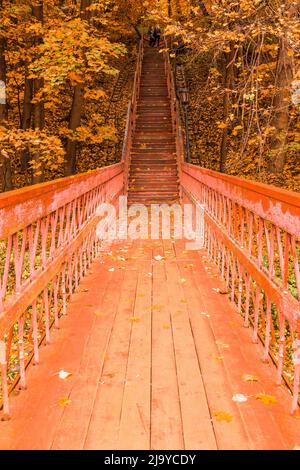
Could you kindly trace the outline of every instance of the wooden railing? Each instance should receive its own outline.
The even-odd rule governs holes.
[[[277,366],[276,382],[281,385],[282,377],[292,390],[292,413],[296,410],[299,397],[300,357],[300,276],[299,268],[300,252],[300,195],[273,187],[218,173],[182,162],[181,183],[184,194],[184,201],[188,202],[204,204],[206,229],[205,244],[211,258],[218,266],[221,276],[225,281],[232,301],[236,303],[238,311],[243,315],[245,327],[252,325],[254,343],[260,338],[264,345],[263,361],[267,361],[271,358]]]
[[[276,383],[280,385],[283,379],[292,391],[292,413],[298,408],[300,375],[300,271],[299,267],[300,253],[300,195],[273,187],[214,172],[185,162],[183,131],[181,130],[179,106],[176,96],[174,80],[168,52],[168,42],[165,41],[165,60],[169,94],[171,101],[173,131],[176,136],[176,146],[181,186],[181,202],[204,206],[205,220],[205,245],[211,258],[218,266],[221,276],[226,283],[231,301],[236,303],[238,311],[243,315],[245,327],[253,326],[253,342],[262,341],[264,345],[263,361],[273,360],[277,367]]]
[[[26,387],[26,367],[32,359],[36,365],[39,361],[39,347],[42,342],[49,343],[51,338],[50,328],[52,324],[58,328],[60,316],[65,315],[68,300],[79,284],[94,259],[98,256],[102,244],[96,234],[96,227],[99,220],[97,209],[102,202],[114,203],[124,191],[124,164],[120,163],[115,165],[88,173],[7,193],[0,195],[0,250],[1,262],[0,285],[0,362],[1,366],[0,403],[3,407],[3,419],[9,418],[9,392],[18,382],[21,390]]]
[[[171,109],[172,127],[173,132],[175,136],[176,144],[177,165],[179,178],[181,179],[181,165],[185,159],[184,145],[183,132],[180,121],[180,111],[175,89],[174,77],[170,60],[168,42],[167,38],[164,41],[165,50],[163,51],[165,63],[165,71],[167,79],[168,93],[170,100]],[[180,186],[180,200],[182,200],[182,191]]]
[[[142,65],[144,53],[144,37],[142,32],[142,36],[139,45],[135,75],[132,96],[129,102],[127,115],[126,126],[123,148],[122,159],[124,163],[124,179],[125,193],[127,196],[128,188],[128,181],[130,165],[131,155],[132,142],[133,136],[135,129],[136,118],[137,112],[137,104],[140,92],[141,77],[142,71]]]

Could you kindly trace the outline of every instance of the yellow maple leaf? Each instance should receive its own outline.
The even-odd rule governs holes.
[[[255,395],[255,398],[260,401],[264,404],[266,405],[273,404],[277,403],[276,397],[263,393],[259,393]]]
[[[258,382],[259,380],[259,378],[257,376],[249,374],[243,374],[242,379],[246,382]]]
[[[58,403],[61,407],[65,407],[69,405],[71,402],[72,401],[68,398],[64,397],[64,398],[59,399]]]
[[[131,322],[136,323],[140,322],[140,318],[138,317],[134,317],[136,316],[130,318]]]
[[[217,411],[213,413],[213,415],[216,419],[218,421],[223,421],[228,422],[228,423],[232,421],[233,417],[232,415],[227,412],[221,411]]]

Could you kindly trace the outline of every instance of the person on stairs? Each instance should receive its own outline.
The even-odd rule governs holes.
[[[155,31],[153,27],[154,26],[150,26],[148,31],[149,41],[149,46],[152,47],[155,45]]]
[[[156,46],[156,43],[159,48],[160,46],[161,30],[160,26],[158,25],[156,25],[154,29],[154,46]]]

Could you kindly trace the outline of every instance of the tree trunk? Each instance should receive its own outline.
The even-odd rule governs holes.
[[[74,132],[80,126],[84,101],[84,84],[77,84],[74,88],[72,106],[70,115],[69,128],[71,130]],[[68,139],[66,149],[65,163],[64,168],[65,176],[70,176],[76,172],[76,165],[77,143],[73,139]],[[91,4],[91,0],[81,0],[80,8],[81,12],[80,14],[81,18],[87,21],[90,19],[90,12],[86,10]]]
[[[31,128],[32,112],[32,102],[31,104],[33,93],[33,85],[32,81],[25,76],[24,93],[23,111],[22,122],[22,128],[24,131]],[[21,171],[24,172],[28,170],[29,154],[28,149],[21,151]]]
[[[230,111],[230,101],[231,91],[233,86],[234,72],[234,65],[233,61],[234,57],[234,50],[232,46],[230,52],[225,54],[225,60],[223,77],[224,83],[223,113],[223,121],[226,125],[222,132],[221,146],[220,149],[220,172],[225,172],[227,155],[228,149],[228,119]]]
[[[199,5],[201,9],[203,15],[205,16],[209,16],[209,14],[204,2],[203,1],[199,1]]]
[[[6,95],[6,62],[5,58],[6,42],[3,37],[0,41],[0,105],[0,126],[6,126],[8,118],[8,111]],[[10,160],[3,151],[0,154],[0,174],[2,189],[2,191],[7,191],[13,189],[11,164]],[[2,8],[2,2],[0,5]]]
[[[269,170],[273,173],[278,174],[282,172],[286,161],[287,145],[286,147],[289,125],[289,111],[291,100],[291,86],[293,79],[293,56],[289,47],[289,40],[287,30],[285,30],[283,35],[280,39],[280,44],[278,53],[276,77],[275,87],[276,91],[273,104],[273,116],[271,124],[275,129],[274,134],[270,142],[271,152],[271,156],[269,164]],[[287,14],[290,18],[296,14],[296,7],[289,4],[289,2],[286,2],[286,10]]]
[[[39,130],[43,129],[45,125],[45,119],[44,104],[43,99],[39,98],[37,102],[34,103],[33,108],[33,125],[34,129]],[[43,24],[43,0],[39,0],[39,3],[32,4],[32,13],[35,18]],[[35,78],[33,81],[33,98],[36,98],[37,96],[43,88],[44,84],[44,80],[40,78]],[[32,179],[32,183],[34,184],[42,182],[44,178],[44,168],[41,168],[38,175],[33,172]],[[39,44],[43,41],[42,37],[37,38],[35,43]]]
[[[74,91],[71,112],[69,126],[69,130],[75,131],[80,125],[82,112],[83,102],[83,87],[80,83],[74,87]],[[68,138],[67,144],[65,162],[65,176],[70,176],[76,172],[76,152],[77,148],[76,141]]]

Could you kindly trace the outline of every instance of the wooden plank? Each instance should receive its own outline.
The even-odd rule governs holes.
[[[150,449],[150,444],[151,375],[151,307],[152,285],[152,277],[148,275],[152,269],[151,264],[153,263],[149,260],[144,262],[140,266],[134,310],[129,352],[126,376],[126,384],[124,391],[120,424],[118,449]]]
[[[162,449],[175,450],[184,449],[183,435],[181,414],[174,349],[171,321],[171,317],[168,304],[169,303],[168,292],[165,287],[166,283],[166,276],[164,264],[161,262],[154,262],[153,269],[153,290],[152,313],[152,400],[151,423],[151,449],[157,450]],[[164,254],[169,257],[169,252]]]
[[[216,449],[217,447],[205,390],[200,370],[186,304],[187,302],[183,292],[181,281],[177,266],[170,260],[165,260],[167,282],[166,284],[168,291],[172,325],[179,391],[182,417],[184,441],[186,449]]]
[[[106,275],[109,280],[103,297],[101,303],[96,303],[92,294],[89,301],[94,305],[92,311],[94,315],[94,319],[89,338],[82,356],[80,368],[77,375],[77,379],[69,396],[71,401],[71,405],[65,408],[60,422],[56,430],[55,437],[52,445],[52,449],[59,450],[74,450],[83,448],[97,391],[98,386],[102,371],[104,359],[106,352],[116,313],[120,296],[119,286],[122,285],[125,271],[120,269],[120,263],[110,261],[109,265],[114,267],[116,271],[111,273],[106,272]],[[99,288],[99,283],[97,282],[97,288]]]
[[[195,271],[196,285],[203,301],[207,304],[210,304],[212,309],[211,324],[215,337],[220,344],[219,349],[223,359],[228,381],[234,393],[242,393],[249,397],[248,401],[240,405],[239,410],[248,434],[254,444],[255,449],[266,449],[270,450],[292,448],[296,428],[300,429],[299,423],[289,415],[289,395],[287,390],[275,385],[274,374],[275,370],[271,364],[265,364],[261,362],[262,352],[262,344],[252,344],[251,337],[251,330],[243,328],[242,319],[235,310],[233,305],[229,303],[228,298],[217,293],[212,289],[219,286],[220,281],[219,277],[207,279],[206,283],[207,289],[205,294],[200,292],[203,282],[204,268],[200,259],[198,265],[199,269]],[[267,406],[254,398],[255,394],[262,392],[277,397],[278,402],[274,405]],[[245,382],[242,378],[243,374],[250,374],[259,377],[259,382]],[[211,267],[211,272],[216,272],[216,268]],[[222,344],[229,345],[225,349]],[[274,418],[277,414],[278,419]]]
[[[124,279],[123,283],[120,287],[121,295],[115,319],[111,336],[104,361],[103,371],[99,384],[98,389],[84,446],[85,449],[118,449],[118,437],[124,390],[126,379],[126,374],[132,324],[131,320],[133,316],[138,276],[137,264],[137,260],[134,259],[126,264]]]
[[[245,429],[243,421],[240,416],[238,406],[232,401],[233,391],[229,385],[223,363],[222,354],[218,349],[215,337],[210,324],[210,316],[214,314],[212,307],[209,303],[204,301],[207,289],[203,290],[203,296],[198,294],[196,283],[199,283],[199,278],[195,279],[193,271],[198,269],[195,265],[195,259],[190,259],[191,263],[179,261],[178,265],[181,277],[187,279],[183,286],[192,330],[209,406],[211,413],[221,411],[229,414],[232,418],[232,422],[220,421],[214,420],[214,428],[216,436],[218,448],[224,450],[253,449],[254,446]],[[202,276],[201,283],[202,288],[207,286],[207,274]]]
[[[94,302],[100,302],[106,287],[107,278],[107,270],[105,263],[96,267],[94,262],[92,266],[93,273],[88,275],[81,284],[79,292],[74,294],[68,308],[68,315],[60,319],[61,329],[57,330],[53,329],[51,333],[51,344],[40,351],[40,365],[29,368],[27,375],[27,390],[11,398],[11,408],[12,420],[7,422],[0,422],[0,449],[50,449],[57,426],[64,409],[58,404],[59,400],[70,395],[74,383],[74,379],[78,373],[80,366],[81,358],[94,318],[93,310],[89,307],[89,294],[93,295]],[[57,374],[61,368],[73,374],[68,380],[60,380]],[[96,281],[100,283],[100,288],[93,290]],[[9,440],[9,434],[13,435],[13,439]],[[27,430],[30,422],[30,434]],[[86,288],[89,292],[83,292]]]

